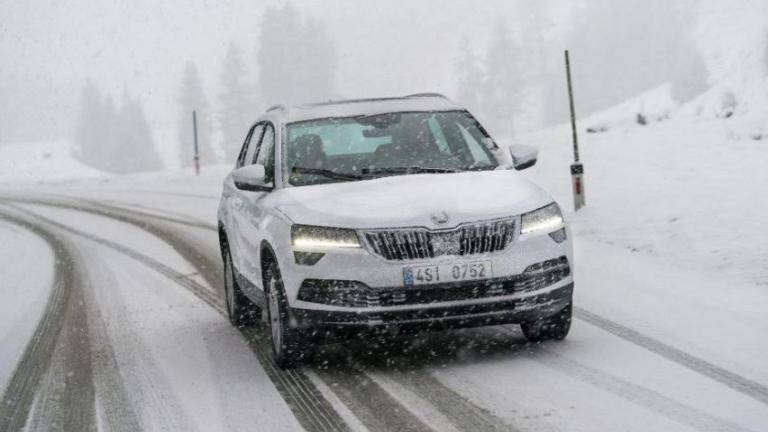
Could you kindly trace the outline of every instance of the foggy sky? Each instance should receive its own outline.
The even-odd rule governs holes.
[[[51,1],[33,0],[18,2],[3,0],[0,4],[0,122],[0,143],[41,139],[70,138],[82,86],[89,76],[101,90],[117,98],[125,91],[142,99],[153,127],[159,129],[175,127],[180,82],[185,62],[190,60],[196,63],[201,73],[207,96],[214,111],[220,90],[218,76],[227,46],[232,40],[239,45],[247,62],[255,69],[256,48],[261,13],[266,5],[279,3],[236,0],[225,2],[198,0],[181,1],[123,0],[96,2],[88,0]],[[461,39],[466,38],[481,54],[487,45],[491,29],[500,20],[513,27],[537,12],[543,32],[558,34],[568,27],[573,1],[488,0],[480,1],[452,0],[392,0],[386,1],[332,0],[293,0],[293,4],[304,13],[311,14],[325,23],[337,46],[338,62],[335,92],[346,97],[388,96],[427,91],[455,93],[455,66]],[[554,45],[551,51],[539,53],[543,56],[563,56]]]

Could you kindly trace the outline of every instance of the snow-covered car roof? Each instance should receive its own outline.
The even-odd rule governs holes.
[[[418,94],[400,97],[362,99],[334,101],[287,107],[280,105],[270,108],[267,114],[272,114],[281,119],[284,123],[332,117],[348,117],[358,115],[376,114],[392,112],[446,111],[453,110],[462,110],[466,109],[442,95],[428,93],[426,94]]]

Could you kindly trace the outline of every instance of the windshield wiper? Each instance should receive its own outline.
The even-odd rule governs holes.
[[[460,171],[455,169],[445,168],[422,167],[418,166],[409,166],[405,167],[395,167],[373,168],[366,168],[362,169],[362,173],[367,175],[374,174],[409,174],[432,173],[455,173]]]
[[[363,176],[351,173],[338,173],[331,170],[323,169],[294,166],[291,173],[320,175],[329,178],[333,179],[346,180],[361,180],[365,178]]]

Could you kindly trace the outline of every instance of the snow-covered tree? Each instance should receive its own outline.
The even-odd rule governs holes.
[[[111,97],[103,98],[94,84],[89,79],[83,90],[81,110],[76,128],[73,155],[86,164],[101,170],[114,173],[126,173],[162,169],[162,163],[157,153],[149,124],[140,101],[131,97],[125,92],[120,109],[116,109]]]
[[[124,94],[121,107],[117,114],[114,130],[114,138],[110,147],[109,167],[111,172],[126,173],[155,170],[161,169],[163,165],[156,148],[150,127],[140,99],[131,97],[126,90]]]
[[[104,99],[90,78],[84,86],[81,98],[81,105],[76,127],[74,141],[72,148],[74,156],[84,163],[95,168],[104,170],[108,169],[112,145],[115,138],[114,126],[115,122],[115,109],[111,99]]]
[[[336,65],[336,46],[322,23],[310,17],[304,18],[290,2],[280,6],[266,7],[261,22],[261,32],[259,40],[257,62],[262,93],[266,104],[312,102],[330,98],[333,94]]]
[[[215,155],[212,148],[211,135],[211,124],[207,110],[207,102],[203,90],[203,86],[194,62],[187,61],[182,80],[179,102],[181,107],[178,136],[180,149],[180,158],[182,166],[192,166],[194,162],[194,141],[192,117],[193,110],[197,111],[197,126],[199,152],[201,164],[215,162]]]
[[[302,45],[303,51],[300,66],[306,74],[304,79],[309,89],[308,96],[313,100],[329,99],[334,93],[334,83],[337,65],[337,57],[335,43],[322,22],[310,16],[306,18],[303,29],[306,40]]]
[[[248,127],[256,117],[258,109],[255,105],[253,88],[246,83],[246,69],[241,57],[240,49],[232,42],[227,51],[220,77],[223,90],[220,94],[220,109],[219,123],[221,131],[225,161],[234,161],[243,143]]]
[[[566,48],[570,48],[577,107],[581,115],[614,105],[645,91],[673,80],[676,74],[686,75],[678,69],[691,71],[691,66],[697,61],[694,57],[686,67],[677,60],[696,51],[688,34],[691,27],[690,18],[682,15],[678,2],[663,0],[632,1],[626,0],[583,0],[574,4],[571,28],[565,38]],[[567,104],[558,104],[550,114],[550,120],[561,121],[567,118]],[[560,83],[552,82],[557,94],[562,94],[564,86]],[[680,90],[679,94],[690,94],[692,89]]]
[[[460,49],[459,58],[456,65],[458,80],[458,85],[457,98],[463,105],[467,106],[469,110],[478,116],[483,117],[485,113],[483,109],[483,84],[485,79],[483,66],[480,60],[471,47],[467,38],[463,38],[461,42]]]
[[[463,39],[459,48],[459,60],[456,66],[458,78],[458,99],[472,110],[493,133],[505,136],[522,127],[532,128],[540,126],[543,105],[549,101],[544,96],[545,83],[552,77],[552,49],[548,46],[553,44],[551,33],[552,25],[551,15],[556,6],[553,0],[538,0],[534,2],[511,2],[491,30],[491,42],[484,56],[479,54]]]
[[[485,117],[490,129],[496,134],[503,136],[508,136],[514,131],[513,124],[515,116],[519,111],[524,88],[523,75],[523,68],[519,61],[518,54],[519,45],[517,40],[511,33],[504,23],[498,22],[492,33],[492,38],[485,64],[485,79],[483,85]]]

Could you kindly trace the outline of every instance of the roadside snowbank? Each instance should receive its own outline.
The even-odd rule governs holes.
[[[66,141],[54,141],[52,142],[38,142],[7,144],[0,145],[0,184],[18,184],[47,182],[53,182],[78,178],[104,178],[109,175],[81,163],[70,155],[69,146]]]
[[[768,234],[761,227],[768,204],[762,197],[768,190],[768,142],[732,139],[727,120],[678,119],[644,126],[628,125],[598,134],[580,134],[581,159],[584,164],[587,207],[574,217],[576,235],[639,253],[655,256],[682,268],[756,284],[768,285]],[[569,130],[565,126],[520,137],[518,141],[540,146],[540,163],[525,173],[551,192],[567,211],[572,212],[572,196],[569,166],[573,158]]]

